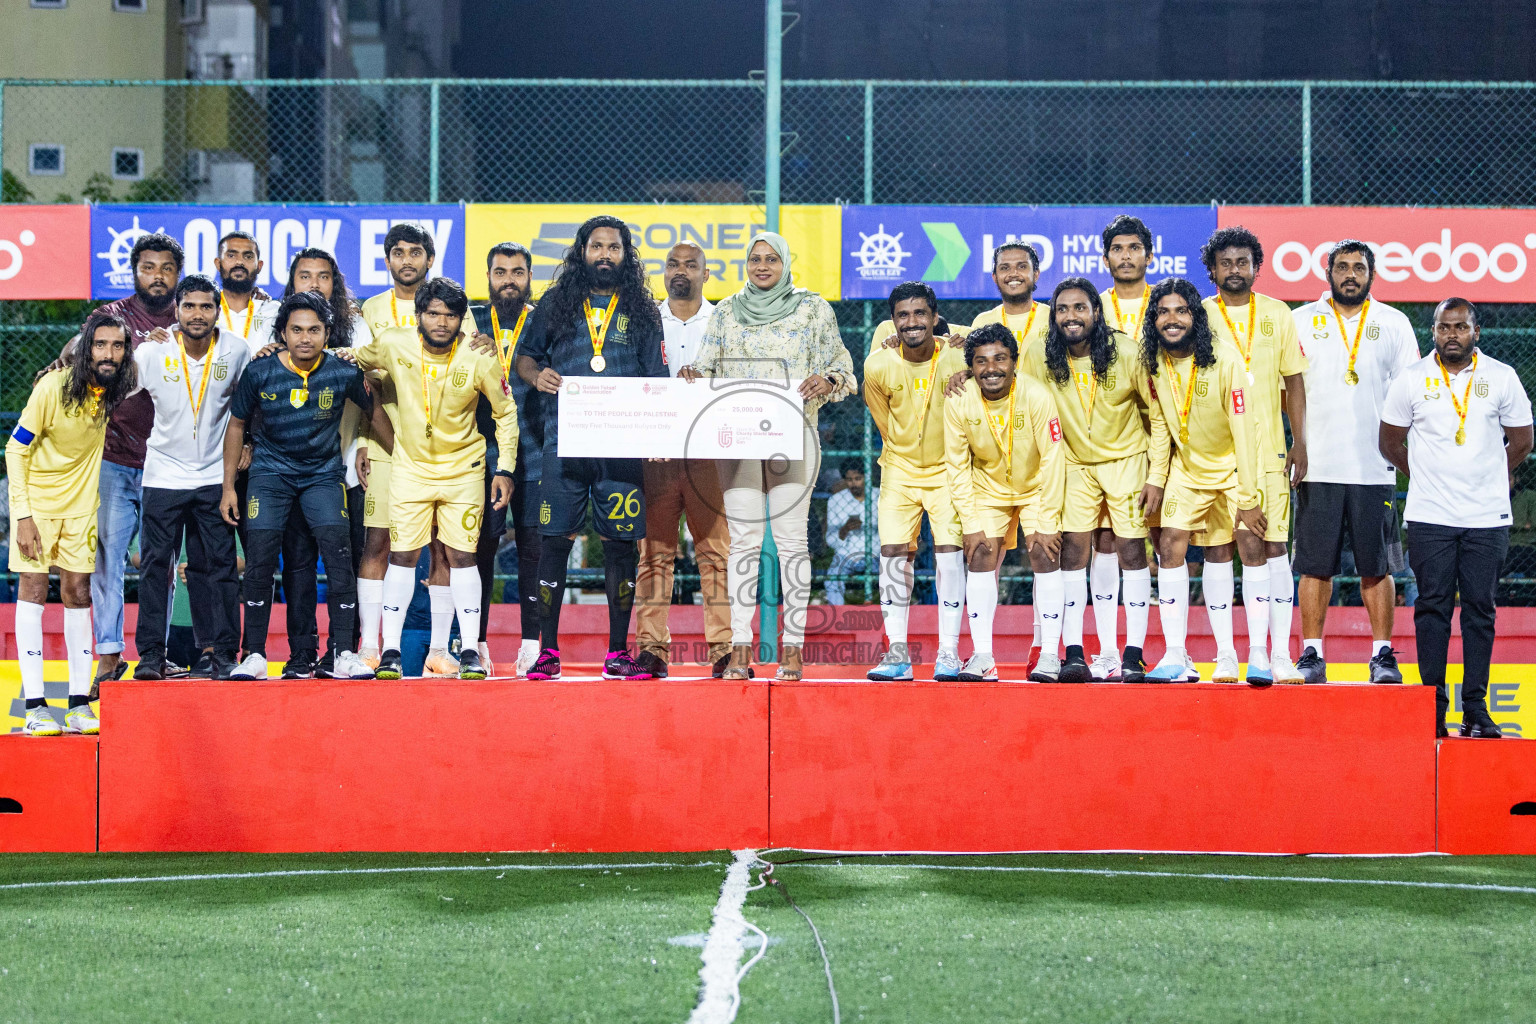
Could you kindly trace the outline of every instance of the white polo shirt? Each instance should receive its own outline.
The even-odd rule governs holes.
[[[664,330],[664,351],[666,364],[671,376],[676,377],[679,369],[690,364],[695,356],[715,305],[707,300],[703,300],[697,312],[685,322],[672,313],[668,299],[663,299],[658,303]]]
[[[1404,520],[1462,528],[1508,527],[1512,522],[1504,428],[1532,426],[1532,405],[1514,369],[1478,350],[1475,362],[1451,377],[1449,386],[1458,400],[1466,393],[1465,445],[1454,443],[1461,422],[1444,380],[1443,371],[1434,354],[1412,363],[1392,384],[1382,414],[1382,422],[1408,429],[1409,485]]]
[[[1381,411],[1389,386],[1397,374],[1420,358],[1417,340],[1408,318],[1396,308],[1372,299],[1365,311],[1365,323],[1355,366],[1359,384],[1346,384],[1349,350],[1361,321],[1359,316],[1342,321],[1348,337],[1341,337],[1339,324],[1329,300],[1332,293],[1325,293],[1320,299],[1292,310],[1300,344],[1309,364],[1304,376],[1307,410],[1307,482],[1370,485],[1393,484],[1396,480],[1395,470],[1378,452]]]
[[[252,355],[246,341],[239,335],[217,330],[214,342],[201,360],[187,359],[185,375],[174,326],[169,341],[144,341],[135,346],[134,357],[141,387],[150,393],[155,408],[154,423],[148,441],[143,473],[142,486],[183,490],[223,483],[222,448],[235,386]],[[201,403],[194,433],[192,399],[201,393]],[[204,373],[211,373],[205,391],[203,385]]]
[[[275,319],[281,305],[279,300],[259,297],[262,293],[254,293],[245,311],[225,313],[222,306],[218,318],[218,326],[221,332],[243,340],[253,356],[273,340],[273,328]],[[250,328],[247,332],[247,320]]]

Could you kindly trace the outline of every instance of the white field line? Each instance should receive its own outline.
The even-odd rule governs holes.
[[[703,861],[699,862],[630,862],[626,863],[451,865],[321,869],[296,869],[255,872],[127,877],[112,877],[92,879],[36,881],[0,884],[0,891],[9,890],[103,885],[188,882],[300,877],[387,875],[391,874],[467,872],[620,870],[662,868],[691,868],[718,867],[721,862]]]
[[[734,860],[728,870],[713,914],[712,923],[701,954],[702,965],[699,971],[701,982],[699,1000],[688,1020],[688,1024],[728,1024],[735,1019],[740,1005],[739,982],[746,971],[761,956],[767,945],[767,935],[744,919],[742,911],[750,886],[750,869],[758,860],[755,850],[736,850]],[[763,939],[758,953],[744,968],[738,969],[744,951],[743,936],[749,928]]]
[[[1272,876],[1201,872],[1172,872],[1079,868],[1060,868],[1029,866],[932,864],[928,863],[893,863],[779,862],[776,869],[792,868],[843,869],[859,868],[977,872],[1053,874],[1104,877],[1141,877],[1171,879],[1193,879],[1240,882],[1278,882],[1308,884],[1357,885],[1433,889],[1536,895],[1536,887],[1491,884],[1379,879],[1359,879],[1295,876]]]

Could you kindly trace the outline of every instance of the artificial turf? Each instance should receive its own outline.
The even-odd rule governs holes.
[[[1269,881],[1274,876],[1385,879],[1536,887],[1536,861],[1526,858],[1363,859],[1093,856],[849,858],[788,863],[806,855],[778,851],[776,875],[816,924],[827,947],[845,1021],[1530,1021],[1536,1012],[1536,894]],[[63,879],[421,866],[553,865],[564,869],[321,875],[0,890],[0,1021],[652,1021],[685,1022],[698,997],[699,936],[708,930],[729,854],[691,855],[313,855],[9,855],[0,859],[0,885]],[[827,981],[809,929],[775,887],[750,892],[744,914],[776,940],[742,983],[741,1023],[831,1021]],[[982,866],[1258,875],[1263,881],[950,869]],[[572,865],[663,862],[677,866],[570,869]]]

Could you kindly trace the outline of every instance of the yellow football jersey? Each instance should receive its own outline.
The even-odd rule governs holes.
[[[1094,378],[1090,357],[1068,360],[1070,375],[1067,383],[1059,385],[1049,376],[1043,349],[1029,351],[1023,372],[1045,385],[1054,398],[1067,443],[1069,460],[1084,464],[1097,464],[1126,458],[1147,451],[1148,437],[1143,418],[1151,403],[1146,374],[1139,353],[1128,339],[1115,334],[1116,352],[1102,381]]]
[[[883,450],[879,461],[886,474],[886,485],[896,482],[921,486],[938,486],[945,480],[945,450],[943,416],[945,385],[954,374],[965,370],[963,351],[938,341],[932,358],[918,363],[905,358],[900,348],[874,348],[864,363],[864,399],[883,441]]]
[[[1235,486],[1238,508],[1251,508],[1260,500],[1251,423],[1241,356],[1224,343],[1216,343],[1216,365],[1197,370],[1191,356],[1170,363],[1165,354],[1149,384],[1152,391],[1149,483],[1165,487],[1173,460],[1177,460],[1185,484],[1200,489],[1224,490]],[[1170,438],[1174,449],[1170,459]]]
[[[947,477],[952,497],[966,533],[979,532],[978,506],[1023,504],[1026,496],[1039,490],[1038,532],[1057,533],[1065,495],[1065,448],[1054,399],[1042,384],[1024,375],[1017,375],[1013,396],[994,401],[985,401],[975,380],[968,381],[961,394],[946,402],[944,410]]]
[[[485,455],[486,441],[476,428],[475,411],[481,394],[491,402],[499,448],[498,469],[510,472],[515,465],[518,435],[515,405],[504,384],[499,363],[493,355],[475,352],[462,335],[448,355],[427,355],[416,328],[385,329],[372,343],[356,350],[357,365],[365,371],[386,370],[394,385],[396,411],[393,462],[409,461],[415,467],[447,476],[481,471],[473,465]]]
[[[1012,331],[1019,344],[1021,361],[1026,352],[1037,345],[1043,347],[1048,332],[1052,314],[1048,304],[1036,300],[1030,313],[1019,315],[1007,314],[1002,303],[977,315],[968,330],[973,331],[982,326],[993,323],[1002,323]]]
[[[95,514],[99,503],[99,476],[108,419],[93,404],[66,409],[62,398],[71,368],[63,368],[48,373],[33,389],[5,450],[12,518],[18,520],[31,516],[55,519],[67,519]]]
[[[1219,297],[1206,298],[1204,303],[1213,335],[1247,357],[1244,378],[1248,401],[1248,413],[1253,419],[1253,437],[1261,471],[1283,468],[1286,450],[1283,420],[1283,377],[1306,372],[1308,362],[1301,348],[1291,310],[1283,301],[1252,292],[1255,327],[1250,328],[1250,311],[1248,306],[1223,310]]]
[[[1150,287],[1144,283],[1141,298],[1128,300],[1118,298],[1112,285],[1100,293],[1104,319],[1111,330],[1121,332],[1126,335],[1139,350]]]
[[[363,318],[372,336],[376,339],[383,330],[398,327],[415,327],[416,323],[414,300],[401,300],[396,298],[392,287],[363,302],[361,307]]]

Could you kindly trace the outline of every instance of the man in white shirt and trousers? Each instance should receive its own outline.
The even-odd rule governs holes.
[[[1445,679],[1453,606],[1460,592],[1464,668],[1461,737],[1498,738],[1503,734],[1488,714],[1486,698],[1495,627],[1497,581],[1509,541],[1511,473],[1533,451],[1532,405],[1514,369],[1478,350],[1480,327],[1476,308],[1468,300],[1452,297],[1437,306],[1432,329],[1435,352],[1410,366],[1394,380],[1383,408],[1378,447],[1382,455],[1410,479],[1406,507],[1409,557],[1420,589],[1413,613],[1421,681],[1437,688],[1437,737],[1447,737],[1446,716],[1450,702]]]

